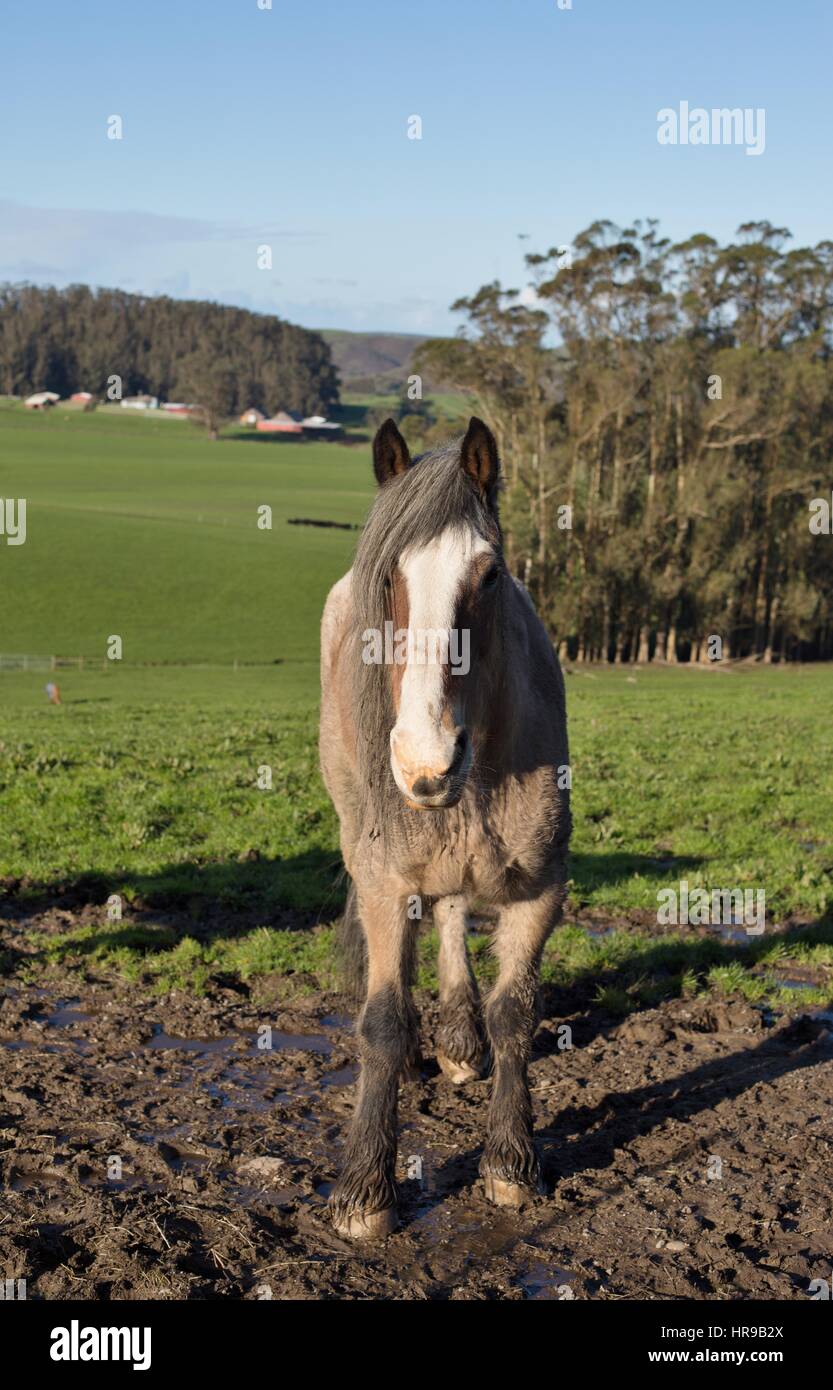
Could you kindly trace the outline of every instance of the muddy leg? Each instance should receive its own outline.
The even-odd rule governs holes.
[[[418,1053],[417,1017],[410,994],[411,966],[414,944],[413,923],[407,919],[404,903],[376,894],[367,897],[359,891],[359,909],[367,938],[368,954],[368,995],[356,1025],[360,1044],[361,1066],[355,1109],[346,1146],[343,1170],[330,1199],[334,1224],[340,1234],[358,1238],[381,1238],[396,1227],[396,1192],[394,1176],[397,1148],[397,1103],[400,1075]]]
[[[492,1090],[486,1144],[480,1166],[488,1198],[500,1205],[519,1206],[533,1194],[543,1191],[539,1162],[532,1139],[532,1112],[527,1077],[527,1068],[535,1022],[535,1004],[540,958],[545,942],[558,918],[563,890],[552,889],[532,903],[513,904],[502,910],[494,942],[500,966],[498,980],[486,1003],[486,1024],[494,1059]]]
[[[480,1014],[479,993],[469,960],[466,942],[466,900],[458,895],[438,899],[434,907],[434,919],[439,935],[440,1021],[437,1060],[444,1074],[454,1083],[459,1084],[481,1077],[486,1051]]]

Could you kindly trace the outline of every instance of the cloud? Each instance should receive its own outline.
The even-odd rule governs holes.
[[[277,241],[305,242],[314,240],[318,234],[307,230],[290,228],[271,222],[253,225],[157,214],[138,210],[120,211],[38,208],[0,199],[0,275],[7,279],[62,280],[81,278],[101,283],[98,267],[165,248],[211,246],[238,243],[262,244]],[[184,293],[178,288],[167,292]]]
[[[205,299],[271,314],[305,326],[426,333],[449,332],[453,326],[447,308],[450,291],[432,299],[418,294],[386,297],[382,278],[375,282],[376,296],[367,295],[367,276],[352,277],[356,253],[334,245],[331,234],[267,222],[232,222],[132,211],[39,208],[0,199],[0,279],[63,286],[74,282],[179,298]],[[256,248],[263,244],[275,244],[275,275],[256,269]]]

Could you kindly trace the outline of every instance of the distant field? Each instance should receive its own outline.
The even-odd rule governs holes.
[[[333,413],[348,427],[367,428],[369,415],[383,416],[387,414],[396,415],[400,395],[362,392],[352,392],[348,390],[341,393],[341,407]],[[449,435],[462,428],[473,411],[466,397],[458,393],[446,392],[430,392],[424,397],[426,408],[431,415],[446,418],[449,423]]]
[[[356,533],[286,525],[291,516],[361,523],[373,490],[367,447],[231,438],[212,443],[186,422],[59,410],[42,415],[7,406],[0,410],[0,496],[27,498],[27,542],[21,547],[0,546],[0,652],[103,655],[109,634],[122,636],[125,662],[316,660],[320,610],[328,587],[349,565]],[[264,503],[273,509],[273,530],[258,530],[256,509]]]

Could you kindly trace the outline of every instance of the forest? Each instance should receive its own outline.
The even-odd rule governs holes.
[[[562,653],[573,660],[694,661],[751,657],[765,662],[833,658],[833,539],[819,520],[831,499],[833,444],[833,242],[792,249],[789,230],[763,222],[744,223],[728,246],[703,233],[673,244],[652,219],[625,228],[597,221],[567,245],[525,256],[532,293],[487,284],[452,307],[466,317],[458,338],[429,340],[416,353],[415,367],[464,392],[497,432],[506,472],[503,513],[509,563],[530,589]]]
[[[23,395],[48,388],[64,396],[81,389],[105,397],[110,378],[118,376],[122,396],[145,393],[169,400],[199,401],[218,422],[252,405],[270,414],[280,409],[323,414],[339,400],[338,381],[329,346],[317,332],[294,326],[276,317],[213,303],[136,295],[117,290],[74,285],[64,289],[26,285],[0,285],[0,394]]]

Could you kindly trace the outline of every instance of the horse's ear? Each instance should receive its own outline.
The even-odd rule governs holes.
[[[494,508],[500,468],[496,441],[491,431],[483,421],[476,417],[472,417],[461,447],[461,466],[477,485],[482,495],[490,506]]]
[[[393,478],[405,472],[411,465],[410,454],[406,443],[393,419],[388,418],[376,433],[373,443],[373,462],[375,475],[379,485],[383,486]]]

